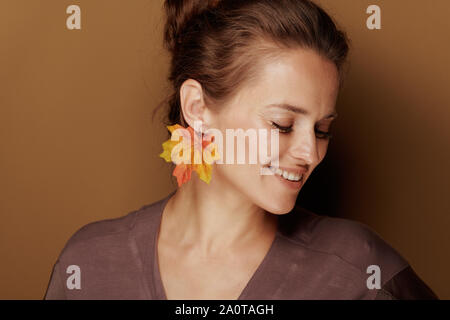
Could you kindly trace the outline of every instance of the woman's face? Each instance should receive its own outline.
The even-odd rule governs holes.
[[[249,139],[246,139],[246,164],[236,164],[236,151],[234,164],[221,164],[214,167],[213,179],[217,179],[235,189],[258,206],[269,212],[276,214],[288,213],[294,206],[299,192],[313,171],[326,155],[329,142],[327,135],[331,124],[336,115],[335,106],[339,88],[337,69],[333,63],[309,50],[300,49],[289,51],[275,59],[268,61],[259,74],[257,80],[243,87],[230,102],[225,105],[213,120],[213,126],[222,131],[225,141],[226,129],[260,130],[265,128],[268,132],[267,141],[267,154],[270,155],[271,144],[270,129],[279,129],[279,167],[284,170],[274,175],[261,175],[260,167],[265,167],[268,163],[260,163],[258,156],[258,164],[249,164]],[[298,178],[302,175],[300,182],[289,182]],[[223,155],[226,155],[226,144],[224,143]]]

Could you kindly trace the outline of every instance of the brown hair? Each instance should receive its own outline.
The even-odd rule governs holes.
[[[175,92],[163,102],[169,106],[167,120],[170,125],[178,124],[186,125],[182,115],[180,101],[180,90],[183,83],[190,78],[196,80],[202,85],[205,101],[210,108],[210,101],[219,104],[225,101],[246,82],[254,78],[264,58],[275,57],[286,49],[295,48],[309,48],[333,62],[338,70],[342,85],[345,64],[349,49],[349,41],[344,32],[338,29],[330,16],[321,8],[309,0],[166,0],[164,5],[167,18],[164,33],[164,46],[171,54],[171,65],[169,79]]]

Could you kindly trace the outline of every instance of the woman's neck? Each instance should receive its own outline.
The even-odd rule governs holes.
[[[163,213],[161,228],[161,235],[169,241],[175,244],[198,249],[204,256],[219,254],[225,251],[233,251],[253,243],[262,243],[273,240],[277,229],[277,216],[267,212],[253,203],[242,194],[230,186],[220,185],[218,181],[213,181],[208,185],[201,181],[197,177],[193,177],[190,182],[180,187],[167,204]]]

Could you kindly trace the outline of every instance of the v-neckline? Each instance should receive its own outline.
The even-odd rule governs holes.
[[[162,280],[159,266],[158,247],[158,239],[164,210],[170,198],[174,195],[176,191],[174,191],[161,201],[157,215],[153,236],[153,244],[150,248],[150,252],[149,256],[152,257],[153,263],[153,286],[156,296],[156,300],[168,300]],[[280,222],[278,218],[278,222],[276,233],[269,249],[253,274],[236,300],[244,300],[249,294],[251,289],[258,283],[258,279],[264,274],[264,270],[273,255],[274,249],[279,238],[280,226]]]

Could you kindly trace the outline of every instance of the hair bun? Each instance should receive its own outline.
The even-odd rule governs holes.
[[[166,13],[166,22],[164,34],[164,42],[166,47],[169,51],[173,51],[183,31],[190,19],[191,19],[195,16],[200,14],[206,10],[216,7],[221,0],[165,0],[164,6]]]

